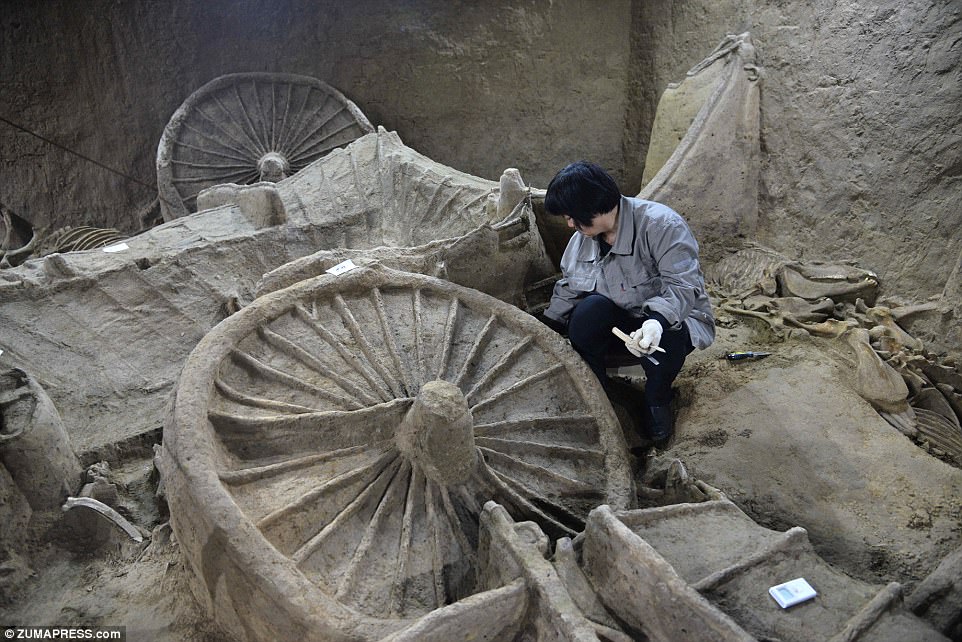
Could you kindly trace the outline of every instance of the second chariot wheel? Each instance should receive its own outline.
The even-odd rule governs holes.
[[[259,181],[276,182],[299,171],[331,150],[342,147],[375,129],[358,107],[340,92],[319,80],[304,75],[261,73],[231,74],[214,79],[193,93],[173,114],[165,129],[158,147],[157,169],[161,211],[165,222],[196,211],[196,199],[201,190],[222,183],[248,184]]]

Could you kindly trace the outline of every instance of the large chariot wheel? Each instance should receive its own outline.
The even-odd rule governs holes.
[[[263,297],[215,327],[196,348],[185,365],[164,437],[165,473],[173,525],[192,566],[205,587],[216,619],[243,638],[267,640],[296,631],[299,639],[378,638],[435,609],[477,591],[478,516],[488,499],[502,504],[516,520],[533,520],[554,537],[579,532],[589,509],[600,504],[627,508],[633,497],[630,469],[620,426],[595,377],[564,341],[530,316],[485,294],[434,278],[375,267],[311,279]]]
[[[322,81],[306,76],[270,73],[242,73],[218,77],[193,93],[173,114],[165,129],[158,147],[157,172],[161,211],[165,222],[196,211],[196,198],[201,190],[222,183],[247,184],[264,180],[275,182],[295,173],[332,150],[375,130],[360,109],[342,94]]]

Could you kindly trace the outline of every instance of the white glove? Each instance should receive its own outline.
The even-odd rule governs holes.
[[[656,320],[650,319],[645,321],[641,327],[630,334],[630,341],[626,341],[626,347],[634,356],[639,357],[650,354],[658,348],[663,332],[661,324]]]

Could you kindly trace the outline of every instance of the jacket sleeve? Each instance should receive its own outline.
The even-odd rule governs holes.
[[[566,324],[571,312],[575,306],[578,299],[582,298],[586,294],[583,292],[576,292],[569,287],[567,278],[562,278],[555,284],[553,294],[548,308],[544,311],[544,315],[556,321]]]
[[[579,245],[577,241],[578,233],[575,233],[569,241],[560,263],[562,278],[555,284],[552,296],[548,307],[544,312],[545,316],[566,325],[571,312],[579,299],[585,296],[587,292],[574,289],[568,284],[572,272],[571,268],[575,263]]]
[[[657,266],[661,281],[661,293],[644,301],[644,310],[661,314],[670,329],[677,329],[690,314],[698,298],[704,291],[704,280],[699,263],[697,242],[684,220],[677,213],[661,218],[647,229],[647,240],[651,255]]]

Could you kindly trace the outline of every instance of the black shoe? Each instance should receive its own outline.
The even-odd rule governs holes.
[[[666,445],[671,438],[673,433],[673,419],[670,405],[664,405],[662,406],[648,406],[649,416],[649,422],[648,429],[652,439],[656,447],[661,448]]]

